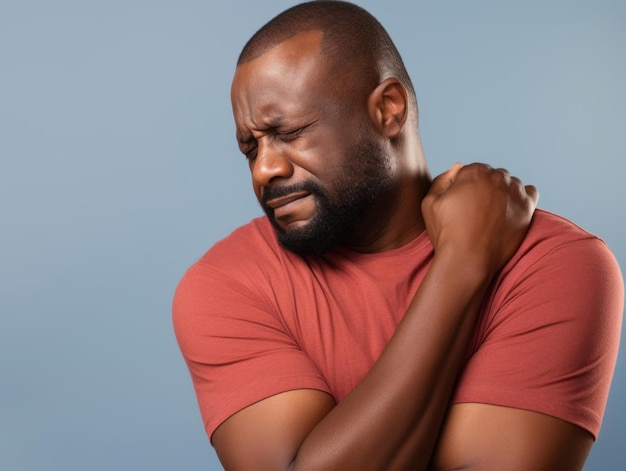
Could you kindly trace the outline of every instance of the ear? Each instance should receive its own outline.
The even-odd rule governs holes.
[[[399,136],[406,122],[408,114],[408,95],[404,86],[395,78],[391,77],[386,79],[378,85],[368,98],[368,110],[370,118],[378,130],[387,138],[394,138]]]

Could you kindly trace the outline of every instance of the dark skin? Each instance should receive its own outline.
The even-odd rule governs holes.
[[[321,33],[313,31],[297,35],[238,68],[233,81],[232,96],[238,141],[249,161],[255,193],[260,199],[266,187],[313,179],[329,191],[341,183],[342,158],[365,132],[382,146],[391,163],[389,170],[394,182],[394,194],[373,206],[346,245],[358,251],[378,252],[403,246],[426,229],[436,250],[431,267],[388,345],[361,383],[339,404],[324,392],[312,390],[289,391],[258,402],[234,414],[218,428],[211,438],[226,470],[409,470],[442,469],[503,470],[581,470],[593,437],[574,425],[534,412],[482,404],[448,404],[486,290],[495,273],[509,260],[523,239],[537,202],[537,191],[502,171],[482,165],[455,166],[431,183],[416,129],[416,118],[403,85],[393,77],[380,77],[379,85],[362,96],[359,86],[336,87],[327,60],[320,51]],[[281,225],[287,229],[306,225],[315,213],[317,203],[312,195],[296,194],[275,203]]]

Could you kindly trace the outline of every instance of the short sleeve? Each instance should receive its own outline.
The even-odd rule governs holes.
[[[266,290],[264,295],[255,293],[244,280],[235,278],[232,274],[226,274],[213,267],[196,263],[185,274],[179,284],[174,297],[173,310],[174,329],[182,352],[190,372],[206,430],[209,438],[222,422],[238,411],[256,402],[281,392],[297,389],[316,389],[329,392],[328,386],[317,368],[286,331],[278,315],[264,297],[271,290]]]
[[[612,254],[601,240],[591,237],[563,244],[537,256],[541,249],[531,249],[528,254],[516,263],[516,268],[501,278],[490,300],[487,313],[481,321],[477,346],[460,379],[454,402],[480,402],[535,411],[573,423],[587,430],[596,438],[599,431],[617,356],[623,310],[624,286],[619,268]]]

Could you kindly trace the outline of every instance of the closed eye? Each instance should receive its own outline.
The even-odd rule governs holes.
[[[302,132],[305,128],[306,127],[302,127],[297,129],[289,131],[283,132],[277,132],[276,135],[278,138],[284,141],[290,141],[296,139]]]
[[[239,148],[241,152],[247,160],[253,160],[256,158],[258,145],[255,140],[252,139],[246,142],[242,141],[239,142]]]
[[[248,149],[244,152],[243,153],[245,157],[248,161],[251,161],[255,159],[257,155],[257,145],[254,145],[254,146]]]

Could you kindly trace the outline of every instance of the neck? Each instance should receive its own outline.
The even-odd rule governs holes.
[[[350,239],[345,245],[352,250],[365,253],[375,253],[395,249],[405,245],[420,235],[425,229],[425,225],[421,210],[421,203],[431,184],[431,178],[426,168],[425,169],[417,174],[398,182],[398,187],[390,191],[388,195],[384,195],[368,213],[361,222]]]
[[[379,200],[365,216],[345,246],[356,251],[366,253],[375,253],[395,249],[405,245],[420,235],[426,228],[421,209],[421,204],[431,185],[432,181],[423,150],[415,116],[415,121],[408,124],[400,138],[394,142],[388,142],[388,155],[392,155],[395,168],[395,176],[393,184],[387,193],[381,196]]]

